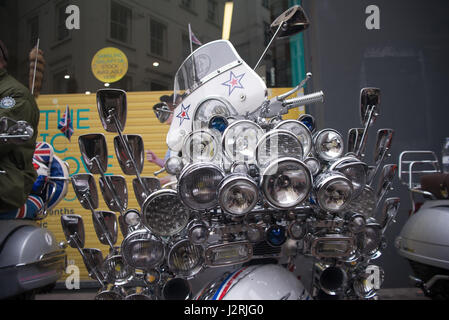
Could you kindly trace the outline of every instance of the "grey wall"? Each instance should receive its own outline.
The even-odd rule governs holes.
[[[314,75],[313,83],[307,87],[308,91],[324,90],[327,103],[308,108],[308,112],[316,117],[320,127],[331,127],[341,131],[347,137],[348,128],[360,127],[358,105],[360,89],[369,86],[382,88],[382,115],[372,129],[368,147],[368,162],[372,165],[372,151],[376,131],[381,128],[394,128],[396,131],[390,163],[397,163],[400,152],[404,150],[417,150],[424,149],[436,151],[440,156],[443,139],[449,135],[449,104],[447,98],[447,92],[449,88],[449,2],[444,0],[419,1],[415,0],[346,0],[342,1],[328,0],[304,0],[303,5],[311,21],[311,26],[305,33],[305,41],[307,61],[306,66]],[[402,201],[401,209],[397,222],[388,232],[388,247],[381,258],[377,261],[385,270],[386,276],[384,287],[406,287],[410,285],[407,275],[411,272],[408,265],[396,252],[393,242],[407,219],[410,206],[410,202],[406,188],[396,178],[395,189],[389,196],[400,196]],[[364,23],[369,15],[365,13],[366,7],[373,4],[380,8],[380,30],[367,30]]]

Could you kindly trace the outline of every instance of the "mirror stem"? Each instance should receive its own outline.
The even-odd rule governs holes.
[[[360,144],[358,147],[357,154],[356,152],[357,156],[358,157],[362,158],[363,157],[362,153],[367,140],[367,133],[370,126],[371,121],[374,113],[375,107],[376,106],[372,106],[370,109],[369,113],[368,118],[366,121],[365,126]]]
[[[254,68],[255,71],[259,66],[265,56],[279,32],[284,25],[284,23],[280,23],[278,28],[274,35],[270,41],[270,42],[264,51],[259,60]]]
[[[100,172],[101,177],[102,177],[105,182],[107,187],[111,192],[113,196],[113,199],[116,204],[120,209],[120,213],[123,214],[124,212],[123,207],[119,200],[119,198],[114,188],[109,179],[110,178],[106,176],[101,167],[98,159],[96,156],[93,160],[96,162]]]
[[[107,230],[104,226],[104,221],[100,221],[94,209],[92,204],[87,196],[86,197],[85,195],[83,200],[87,201],[88,204],[92,214],[93,219],[94,219],[97,224],[101,229],[103,236],[105,236],[108,243],[111,249],[114,250],[114,246],[112,243],[112,241],[109,236]]]

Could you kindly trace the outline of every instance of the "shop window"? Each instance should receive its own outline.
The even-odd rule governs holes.
[[[150,24],[150,49],[151,53],[162,57],[166,55],[167,41],[167,26],[157,21],[151,19]]]
[[[66,13],[65,11],[67,6],[67,2],[66,2],[59,4],[56,8],[56,16],[57,16],[56,20],[57,26],[56,31],[57,29],[56,40],[60,41],[64,40],[69,37],[69,31],[66,26]]]
[[[131,25],[132,11],[131,9],[120,4],[114,1],[111,4],[111,26],[110,35],[112,39],[118,40],[124,43],[131,43]]]
[[[213,0],[208,0],[208,12],[207,17],[209,21],[216,23],[218,22],[217,20],[218,14],[217,9],[218,11],[218,6],[217,1]]]

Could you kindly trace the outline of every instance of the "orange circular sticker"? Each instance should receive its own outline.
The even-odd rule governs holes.
[[[93,58],[91,66],[94,76],[100,81],[106,83],[113,83],[118,81],[122,79],[126,74],[128,70],[128,60],[124,52],[116,48],[110,47],[105,48],[97,52]]]

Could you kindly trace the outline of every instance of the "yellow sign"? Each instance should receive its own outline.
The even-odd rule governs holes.
[[[106,83],[113,83],[118,81],[122,79],[126,74],[128,70],[128,60],[124,52],[116,48],[111,47],[107,47],[97,52],[94,57],[91,65],[94,76],[100,81]]]

